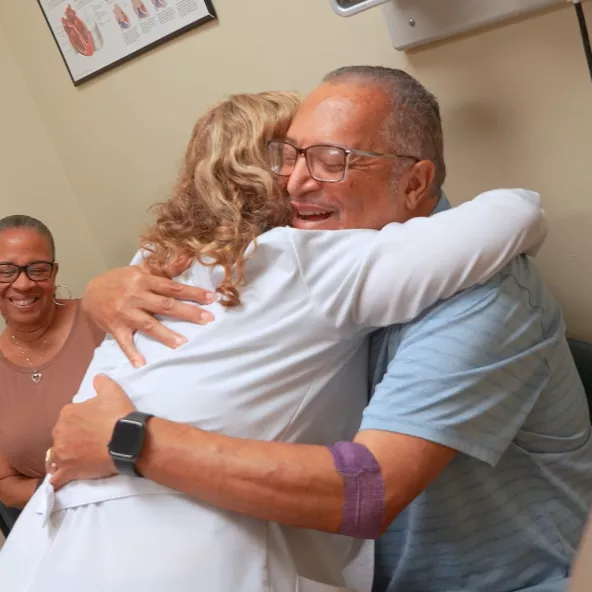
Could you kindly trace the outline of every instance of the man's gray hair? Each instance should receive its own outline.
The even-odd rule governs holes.
[[[55,251],[56,253],[54,237],[48,227],[42,222],[37,219],[27,215],[21,214],[15,214],[0,219],[0,232],[6,230],[21,229],[21,228],[34,230],[45,237],[48,241],[51,249],[52,256],[52,260],[55,259]]]
[[[374,85],[386,95],[391,103],[392,115],[386,123],[386,132],[395,152],[410,155],[420,159],[432,161],[435,166],[434,193],[439,194],[446,176],[446,169],[443,150],[443,133],[439,106],[436,98],[417,80],[402,70],[378,66],[347,66],[332,71],[323,78],[323,82],[333,83],[342,82],[361,82]]]

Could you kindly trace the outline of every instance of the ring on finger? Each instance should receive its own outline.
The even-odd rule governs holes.
[[[47,449],[45,457],[45,467],[46,473],[51,474],[55,473],[57,470],[57,465],[53,458],[53,454],[52,456],[53,451],[51,447]]]

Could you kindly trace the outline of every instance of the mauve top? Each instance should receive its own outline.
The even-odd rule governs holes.
[[[51,360],[34,370],[42,375],[39,381],[35,382],[32,377],[34,373],[28,368],[19,366],[6,359],[0,352],[0,451],[10,465],[25,476],[38,478],[45,474],[45,454],[52,442],[52,430],[64,405],[70,402],[76,393],[92,358],[95,349],[105,336],[82,310],[78,303],[72,328],[61,350]]]

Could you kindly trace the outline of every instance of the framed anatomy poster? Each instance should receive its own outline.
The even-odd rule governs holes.
[[[58,47],[74,84],[77,85],[169,39],[216,18],[211,0],[37,0]]]

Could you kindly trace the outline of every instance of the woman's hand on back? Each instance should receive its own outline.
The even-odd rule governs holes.
[[[186,342],[185,338],[166,327],[156,319],[153,315],[163,315],[200,324],[206,324],[214,320],[211,313],[184,301],[205,305],[215,301],[217,295],[206,290],[181,284],[170,279],[153,275],[143,266],[129,266],[109,271],[94,279],[87,286],[83,299],[83,308],[94,322],[107,333],[112,335],[135,368],[145,364],[145,360],[136,349],[133,343],[133,333],[138,331],[174,349]]]

